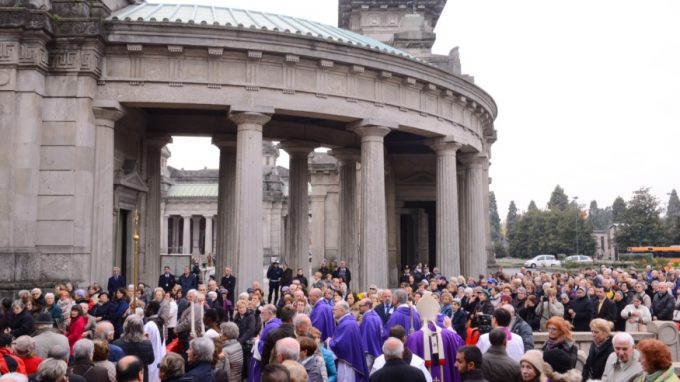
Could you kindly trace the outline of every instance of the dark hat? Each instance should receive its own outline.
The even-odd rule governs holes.
[[[34,324],[41,325],[53,325],[54,321],[50,313],[40,313],[37,318],[34,322]]]
[[[255,289],[253,288],[247,288],[247,293],[254,293],[255,291]]]
[[[569,354],[564,350],[558,348],[554,348],[543,353],[543,360],[551,366],[555,372],[564,373],[571,369],[571,359]]]

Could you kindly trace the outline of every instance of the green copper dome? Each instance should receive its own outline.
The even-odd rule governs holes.
[[[283,15],[225,7],[202,5],[184,4],[150,3],[144,2],[126,7],[112,14],[107,20],[114,21],[153,22],[219,26],[229,28],[256,29],[311,37],[339,43],[367,48],[419,61],[416,57],[381,42],[344,29],[309,20]]]

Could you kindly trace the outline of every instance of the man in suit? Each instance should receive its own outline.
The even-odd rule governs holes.
[[[369,381],[374,382],[409,381],[426,382],[425,376],[421,370],[406,363],[402,358],[404,347],[403,343],[398,338],[390,337],[385,342],[382,349],[386,360],[385,365],[380,369],[371,375]]]
[[[598,300],[594,302],[595,318],[601,318],[609,321],[615,324],[617,317],[617,310],[616,303],[608,298],[604,289],[604,287],[600,286],[595,289]]]
[[[173,287],[174,287],[176,283],[176,277],[172,274],[169,266],[165,266],[163,274],[159,276],[158,287],[161,287],[166,293],[171,291]]]
[[[386,324],[394,310],[394,306],[392,304],[392,293],[390,289],[384,289],[382,292],[382,303],[377,305],[374,309],[375,311],[380,317],[384,325]]]
[[[121,269],[118,267],[113,267],[112,272],[112,276],[108,280],[107,290],[109,294],[113,294],[117,289],[122,287],[125,288],[126,284],[125,277],[121,273]]]

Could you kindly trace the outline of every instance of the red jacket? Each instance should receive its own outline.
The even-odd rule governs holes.
[[[80,316],[72,320],[67,332],[67,337],[69,342],[71,355],[73,355],[73,349],[75,344],[78,340],[82,338],[83,333],[88,320],[86,316]]]
[[[11,349],[7,347],[0,347],[0,374],[5,374],[11,372],[17,372],[22,374],[27,375],[26,368],[23,360],[13,353]],[[15,362],[16,366],[12,365],[11,367],[9,366]]]

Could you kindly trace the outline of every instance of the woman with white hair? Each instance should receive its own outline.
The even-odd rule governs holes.
[[[39,365],[42,361],[42,358],[35,355],[36,349],[36,342],[32,337],[27,335],[23,335],[16,339],[13,345],[13,349],[16,355],[23,360],[24,364],[26,368],[26,374],[29,375],[34,374],[37,370]]]
[[[63,320],[63,316],[61,308],[56,304],[55,295],[52,293],[45,293],[44,300],[45,304],[41,311],[44,313],[49,313],[52,317],[56,326],[59,326]]]
[[[626,320],[625,329],[626,332],[643,332],[647,330],[647,325],[651,320],[651,314],[648,308],[643,303],[643,297],[638,294],[635,294],[632,299],[632,303],[627,305],[621,312],[620,316]]]
[[[223,344],[222,353],[223,357],[219,360],[215,369],[224,370],[228,372],[230,382],[239,382],[241,381],[244,357],[242,346],[238,341],[239,335],[239,328],[234,322],[228,322],[220,324],[221,338]]]
[[[590,379],[600,379],[604,371],[607,358],[614,350],[611,332],[613,328],[613,323],[609,321],[600,318],[596,318],[591,321],[590,325],[593,341],[589,351],[588,357],[584,365],[582,374],[584,382]]]
[[[48,358],[41,363],[39,367],[37,372],[36,381],[41,382],[68,382],[67,374],[68,370],[68,366],[65,361],[53,358]]]
[[[187,361],[190,366],[187,376],[192,376],[197,381],[209,381],[213,380],[212,363],[214,355],[215,347],[213,340],[204,337],[200,337],[191,341],[187,353]]]

